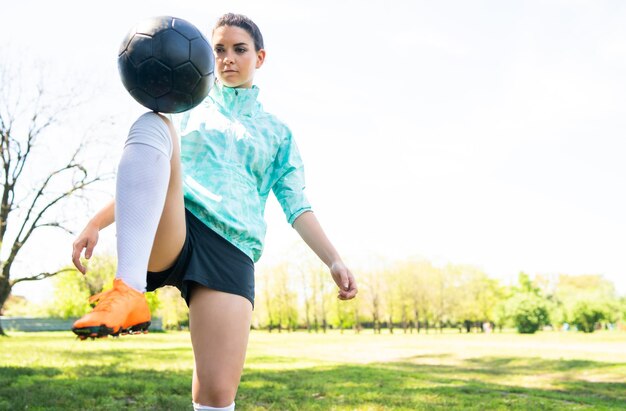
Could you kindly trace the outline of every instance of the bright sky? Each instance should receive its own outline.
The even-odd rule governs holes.
[[[208,33],[218,17],[227,11],[240,12],[256,20],[264,35],[268,57],[257,78],[262,104],[291,126],[305,161],[309,197],[327,233],[358,276],[373,256],[394,259],[417,254],[433,261],[474,264],[496,278],[511,279],[521,270],[534,274],[602,274],[614,282],[621,293],[626,293],[626,186],[626,138],[626,4],[618,1],[348,1],[320,0],[313,2],[253,1],[208,2],[204,1],[118,1],[98,2],[21,0],[1,3],[0,44],[40,60],[64,82],[77,73],[95,99],[82,117],[86,128],[108,114],[116,119],[116,135],[111,136],[111,148],[118,157],[129,125],[143,110],[123,89],[117,72],[116,51],[127,30],[143,17],[173,15],[187,19]],[[297,237],[272,199],[265,214],[270,226],[262,266],[281,259]],[[69,263],[73,238],[59,233],[54,243],[23,262],[25,267]],[[49,294],[49,283],[41,282],[19,287],[14,292],[36,298]],[[114,231],[104,230],[100,250],[114,251]],[[76,230],[85,224],[87,211],[76,214]]]

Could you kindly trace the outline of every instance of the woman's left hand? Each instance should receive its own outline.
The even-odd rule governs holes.
[[[344,263],[340,261],[341,262],[336,262],[331,265],[330,270],[333,279],[340,289],[338,294],[338,298],[342,300],[348,300],[354,298],[358,292],[357,286],[353,275],[350,270],[346,267]]]

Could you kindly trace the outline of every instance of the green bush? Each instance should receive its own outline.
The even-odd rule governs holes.
[[[63,318],[80,317],[91,311],[92,307],[88,300],[90,296],[112,288],[116,269],[116,257],[105,255],[101,256],[93,257],[87,262],[88,266],[88,274],[84,275],[77,271],[66,272],[58,275],[53,279],[54,297],[48,304],[46,311],[49,316]],[[160,303],[157,293],[145,293],[151,312],[155,312],[159,307]]]
[[[188,308],[178,289],[174,287],[168,286],[160,288],[153,293],[145,293],[148,294],[153,294],[158,301],[158,305],[154,309],[151,307],[153,315],[162,318],[162,325],[164,329],[180,329],[188,327],[189,319]]]
[[[546,301],[534,293],[520,293],[513,296],[508,302],[508,308],[509,316],[517,329],[520,333],[530,334],[534,333],[544,325],[549,324],[549,316],[548,305]]]
[[[600,304],[593,301],[587,301],[583,300],[576,303],[572,311],[573,323],[579,330],[588,333],[593,332],[597,323],[606,318],[606,314],[603,308]]]
[[[91,307],[88,301],[90,294],[89,288],[82,274],[77,271],[69,271],[57,275],[53,280],[54,291],[53,298],[48,304],[46,308],[47,314],[52,317],[62,318],[66,319],[72,317],[80,317],[89,311]]]

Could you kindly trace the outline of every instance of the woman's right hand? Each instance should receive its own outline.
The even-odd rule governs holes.
[[[87,268],[82,265],[80,259],[83,249],[85,249],[84,255],[87,260],[92,256],[93,250],[98,241],[99,233],[99,229],[97,225],[92,223],[88,223],[84,230],[80,234],[74,242],[73,247],[72,259],[73,263],[80,272],[86,274]]]

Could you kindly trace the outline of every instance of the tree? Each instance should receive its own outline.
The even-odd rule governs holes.
[[[284,327],[289,331],[295,330],[298,323],[298,318],[297,293],[293,289],[296,285],[291,280],[293,276],[287,263],[285,262],[269,267],[258,274],[258,287],[261,292],[258,301],[258,311],[257,316],[261,316],[265,318],[269,333],[274,329],[278,329],[279,334]]]
[[[382,268],[378,271],[372,271],[362,272],[360,277],[363,285],[363,297],[368,303],[371,314],[372,324],[375,333],[381,333],[382,304],[382,294],[381,292],[383,279],[381,278]]]
[[[382,296],[384,311],[387,316],[387,326],[390,334],[393,334],[394,322],[397,318],[401,303],[400,272],[395,268],[387,268],[382,272],[384,280],[382,284]]]
[[[424,325],[428,333],[428,320],[430,313],[432,294],[430,287],[431,281],[431,276],[434,269],[431,263],[426,261],[419,261],[417,262],[408,262],[409,266],[407,278],[409,282],[408,287],[412,306],[414,323],[418,333]]]
[[[318,278],[318,295],[319,301],[317,305],[319,312],[319,319],[320,317],[323,332],[326,333],[329,325],[328,320],[329,315],[332,306],[331,303],[335,293],[334,288],[334,283],[330,277],[327,269],[319,263],[318,268],[314,271],[314,275]]]
[[[54,288],[53,297],[47,309],[47,313],[49,316],[67,319],[68,318],[79,317],[89,312],[91,307],[88,300],[90,296],[89,288],[82,274],[76,270],[64,272],[55,277],[53,283]]]
[[[510,325],[510,313],[508,309],[509,303],[509,299],[514,295],[514,291],[513,287],[509,286],[503,286],[498,288],[498,292],[499,300],[494,308],[493,313],[493,319],[496,325],[502,333],[504,327]]]
[[[86,144],[90,139],[85,136],[73,149],[69,148],[52,156],[45,146],[46,137],[53,138],[55,129],[77,105],[77,94],[72,90],[63,95],[48,93],[42,82],[29,86],[22,83],[19,75],[5,64],[0,64],[0,127],[2,196],[0,202],[0,311],[14,286],[20,282],[40,280],[75,269],[68,267],[40,272],[33,272],[21,277],[13,277],[15,264],[26,244],[43,228],[56,228],[72,234],[65,221],[61,221],[57,212],[68,204],[68,200],[79,195],[89,187],[112,176],[112,173],[89,172],[84,155]],[[5,334],[0,325],[0,336]]]
[[[398,277],[397,281],[398,281],[397,285],[399,290],[400,322],[404,333],[406,334],[409,330],[412,332],[413,316],[414,315],[412,297],[412,292],[411,288],[407,286],[407,282],[414,276],[409,270],[406,270],[406,265],[396,265],[395,271],[397,270],[396,274]]]
[[[7,300],[0,315],[10,317],[39,317],[46,314],[45,309],[41,304],[35,304],[28,301],[25,297],[11,294]]]
[[[436,325],[438,325],[440,332],[443,332],[444,325],[451,320],[455,314],[454,310],[457,305],[458,296],[459,292],[458,288],[460,272],[450,264],[444,268],[433,268],[431,280],[432,282],[430,303],[431,301],[431,310]]]
[[[600,303],[594,301],[580,300],[574,305],[572,313],[572,323],[581,331],[588,333],[593,332],[600,321],[606,318],[606,315],[604,310]]]
[[[353,300],[344,301],[335,297],[330,306],[334,306],[329,313],[329,323],[335,328],[339,329],[341,334],[344,334],[344,329],[354,327],[354,312],[356,308],[355,306],[356,302]]]
[[[255,303],[257,307],[254,312],[254,316],[262,317],[260,321],[264,320],[269,332],[271,333],[274,327],[279,327],[279,308],[273,290],[272,268],[266,268],[268,269],[258,271],[256,286],[259,291],[261,291],[256,294],[260,294]]]
[[[146,293],[149,297],[151,294],[157,303],[154,311],[155,315],[161,318],[163,327],[165,329],[181,329],[189,326],[189,315],[188,308],[178,289],[171,286],[167,286],[158,289],[153,293]]]
[[[286,262],[275,267],[274,274],[276,282],[275,282],[278,300],[280,317],[279,332],[280,332],[283,324],[288,331],[296,331],[298,321],[297,298],[297,293],[293,289],[295,285],[292,280],[293,276],[289,266]]]
[[[573,323],[577,321],[583,321],[581,315],[584,310],[590,315],[593,310],[604,314],[599,317],[597,321],[604,321],[615,322],[619,317],[618,300],[614,284],[604,278],[600,275],[581,275],[575,276],[562,274],[558,276],[553,295],[555,306],[554,318],[557,324],[561,324],[566,322]]]
[[[473,327],[478,331],[483,332],[483,323],[494,321],[496,308],[501,298],[502,290],[497,280],[488,277],[487,274],[474,267],[462,265],[454,267],[460,271],[460,282],[456,309],[457,313],[456,317],[464,326],[466,331],[469,333]]]
[[[533,293],[528,292],[516,294],[509,300],[509,309],[510,317],[519,333],[532,334],[539,330],[543,325],[547,325],[549,321],[548,307],[546,301],[542,298]]]
[[[310,282],[311,272],[313,271],[308,263],[308,260],[301,259],[297,270],[299,272],[300,286],[301,291],[302,289],[303,296],[304,312],[305,326],[308,332],[311,332],[312,328],[311,323],[311,313],[313,306],[314,299],[311,297],[312,293],[310,290]]]
[[[518,275],[518,286],[514,287],[514,291],[518,293],[525,293],[532,294],[537,296],[541,296],[541,288],[532,281],[529,275],[521,271]]]

